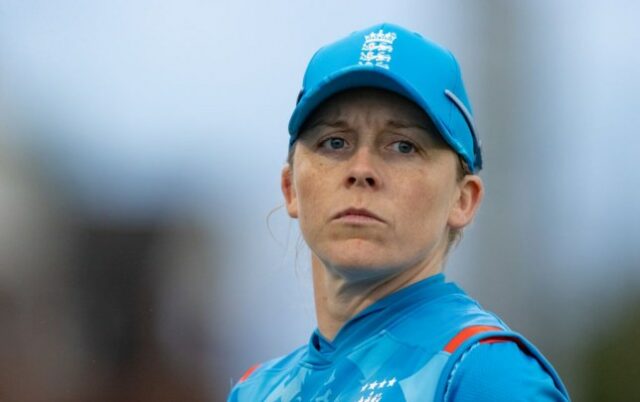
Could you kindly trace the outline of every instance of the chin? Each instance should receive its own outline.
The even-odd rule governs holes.
[[[399,270],[401,265],[393,261],[388,252],[384,252],[378,244],[374,247],[356,247],[350,246],[333,248],[316,254],[325,266],[329,267],[339,273],[353,278],[362,277],[369,277],[392,272]]]
[[[326,267],[337,274],[354,280],[379,278],[385,276],[392,276],[421,264],[421,262],[429,258],[431,248],[419,247],[395,247],[388,242],[354,238],[346,240],[334,241],[319,244],[312,251]]]

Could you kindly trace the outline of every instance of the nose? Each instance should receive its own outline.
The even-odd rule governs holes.
[[[347,187],[379,188],[381,183],[381,179],[377,169],[378,167],[376,161],[375,155],[370,151],[368,147],[361,147],[352,155],[348,170],[346,181]]]

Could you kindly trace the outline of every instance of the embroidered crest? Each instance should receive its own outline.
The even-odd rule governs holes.
[[[362,47],[359,63],[361,65],[373,65],[388,69],[391,58],[391,54],[393,50],[393,43],[396,39],[397,36],[395,32],[384,32],[381,28],[377,33],[373,32],[365,36],[365,40]]]

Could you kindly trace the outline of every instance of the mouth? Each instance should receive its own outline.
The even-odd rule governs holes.
[[[379,222],[384,223],[385,221],[381,218],[367,209],[359,208],[349,208],[340,212],[333,217],[333,219],[349,223],[360,223]]]

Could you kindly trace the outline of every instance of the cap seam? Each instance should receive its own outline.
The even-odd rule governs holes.
[[[458,87],[455,77],[459,76],[459,70],[458,65],[454,56],[450,50],[447,50],[453,68],[454,74],[452,75],[450,84],[447,86],[451,87],[454,93],[457,93]],[[450,106],[449,111],[448,122],[448,126],[451,127],[452,125],[454,106],[452,102],[447,102]],[[443,92],[442,96],[446,96],[444,92]]]

